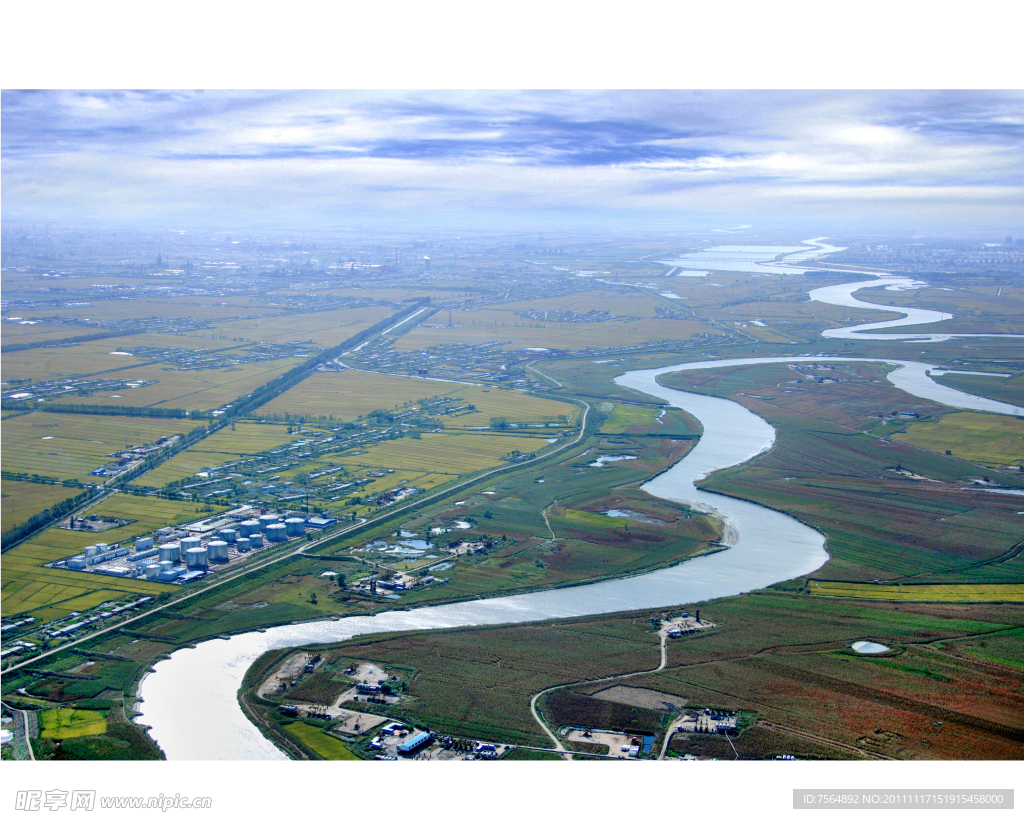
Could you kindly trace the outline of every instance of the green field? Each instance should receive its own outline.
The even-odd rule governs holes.
[[[107,728],[106,711],[82,710],[68,708],[47,709],[39,714],[41,732],[40,737],[60,740],[106,733]]]
[[[175,419],[79,415],[34,412],[0,422],[2,433],[2,457],[5,470],[16,473],[39,474],[58,479],[90,480],[90,472],[109,463],[111,454],[130,446],[155,443],[160,437],[186,433],[195,427],[195,422]]]
[[[341,740],[324,733],[320,728],[301,722],[294,722],[285,726],[283,729],[299,740],[324,760],[360,760],[360,758],[349,749],[347,744]]]
[[[956,457],[994,467],[1013,465],[1024,466],[1024,419],[1014,417],[974,412],[956,412],[943,417],[936,423],[916,423],[909,425],[905,432],[898,433],[898,440],[936,452],[949,451]]]
[[[601,427],[601,432],[611,433],[611,434],[628,432],[632,426],[655,424],[661,410],[648,407],[643,407],[618,404],[614,408]]]
[[[454,475],[464,474],[500,465],[502,457],[515,450],[525,453],[533,452],[549,444],[542,439],[509,435],[456,433],[424,433],[420,439],[403,438],[380,443],[357,455],[347,455],[336,459],[339,463],[356,466],[410,469]]]

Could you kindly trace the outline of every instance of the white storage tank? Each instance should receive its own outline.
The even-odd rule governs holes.
[[[87,546],[85,549],[85,558],[92,558],[96,556],[100,550],[95,546]]]
[[[261,531],[265,533],[270,525],[277,524],[279,519],[277,515],[271,514],[267,514],[259,517],[259,523]]]
[[[221,540],[210,540],[207,544],[209,559],[218,562],[228,562],[228,542]]]
[[[266,535],[268,541],[273,542],[282,542],[287,540],[286,528],[285,524],[279,523],[273,523],[267,526]]]
[[[154,542],[152,537],[144,537],[135,539],[135,547],[136,551],[144,551],[153,547]]]
[[[145,565],[144,569],[146,578],[148,580],[154,580],[158,578],[161,572],[161,566],[157,563],[150,563]]]
[[[302,536],[305,532],[305,519],[298,517],[292,517],[285,520],[286,533],[289,537]]]
[[[192,570],[206,570],[208,566],[208,549],[201,547],[192,547],[185,552],[187,569]]]
[[[95,544],[96,549],[101,553],[107,552],[110,548],[109,544],[100,542],[100,543]]]
[[[159,550],[159,560],[174,563],[180,562],[180,548],[178,544],[168,544],[160,547]]]
[[[262,548],[264,544],[263,539],[263,535],[259,533],[255,533],[250,535],[248,539],[251,547],[254,549]]]
[[[181,539],[180,544],[182,552],[186,552],[188,549],[201,547],[201,538],[193,536],[189,536]]]
[[[234,543],[237,538],[237,531],[234,529],[227,528],[219,530],[218,534],[220,538],[228,543]]]
[[[252,548],[249,537],[240,537],[235,542],[235,547],[239,553],[248,553]]]
[[[261,533],[261,528],[258,520],[248,520],[240,523],[238,529],[242,537],[248,537],[255,533]]]

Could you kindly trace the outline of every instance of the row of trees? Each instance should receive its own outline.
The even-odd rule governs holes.
[[[8,399],[0,402],[0,409],[16,411],[37,411],[53,413],[127,416],[142,417],[174,418],[178,419],[187,418],[199,419],[211,417],[210,412],[169,408],[124,406],[120,405],[100,405],[73,403],[65,404],[46,402],[41,404],[29,401],[17,401]]]

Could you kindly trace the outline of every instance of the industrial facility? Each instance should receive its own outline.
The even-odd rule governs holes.
[[[250,506],[242,507],[182,526],[160,528],[148,536],[120,543],[99,543],[86,547],[83,553],[50,563],[48,567],[167,583],[184,584],[200,578],[207,573],[246,557],[265,548],[305,536],[308,527],[322,528],[335,522],[318,517],[312,522],[303,514],[286,510],[273,513]]]

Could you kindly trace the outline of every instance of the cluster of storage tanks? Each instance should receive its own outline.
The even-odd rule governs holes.
[[[207,571],[210,563],[226,563],[229,559],[229,548],[234,547],[238,553],[246,553],[263,547],[265,543],[277,543],[305,534],[306,519],[298,517],[287,518],[282,523],[278,515],[267,514],[255,519],[241,522],[236,529],[229,528],[221,529],[204,544],[199,536],[184,537],[177,543],[165,541],[154,547],[153,537],[140,538],[135,541],[136,554],[128,560],[139,561],[155,556],[159,560],[143,565],[146,579],[169,582]]]

